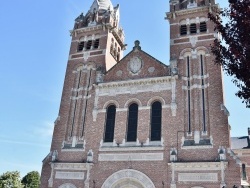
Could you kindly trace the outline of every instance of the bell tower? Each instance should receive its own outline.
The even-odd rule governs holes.
[[[170,0],[170,12],[166,13],[166,18],[170,24],[170,65],[173,70],[178,71],[180,81],[177,86],[179,95],[176,100],[181,118],[179,122],[182,127],[177,137],[179,144],[178,153],[178,160],[188,163],[191,161],[211,161],[219,156],[218,160],[221,161],[225,160],[227,156],[224,148],[230,148],[228,117],[229,113],[224,105],[221,67],[216,65],[213,61],[214,57],[210,50],[213,40],[218,37],[218,33],[214,29],[214,24],[208,19],[208,14],[218,11],[219,7],[214,0]],[[230,177],[223,175],[220,181],[221,187],[226,186],[226,180]],[[177,187],[175,177],[172,177],[171,187]],[[173,169],[178,166],[178,163],[171,168],[173,173]],[[224,168],[222,173],[227,173]],[[180,177],[181,172],[178,172]]]
[[[62,182],[61,180],[66,178],[76,179],[76,185],[81,186],[84,179],[84,186],[88,187],[89,180],[88,178],[91,166],[89,163],[92,159],[93,154],[92,150],[85,151],[87,126],[91,130],[93,123],[93,118],[92,114],[94,106],[94,97],[95,93],[94,88],[95,84],[102,82],[104,73],[117,63],[123,56],[124,46],[124,34],[123,29],[119,26],[120,14],[119,5],[113,6],[110,0],[94,0],[90,8],[86,14],[82,13],[75,19],[74,27],[71,31],[71,44],[67,66],[58,118],[56,118],[51,148],[49,155],[44,159],[43,164],[41,183],[41,187],[58,187]],[[65,168],[75,171],[66,173],[60,172]],[[69,184],[64,187],[71,187]]]
[[[187,141],[191,139],[197,144],[201,142],[211,142],[211,138],[216,136],[217,127],[213,126],[219,122],[213,122],[213,116],[218,116],[223,105],[224,108],[222,84],[221,68],[213,64],[213,56],[210,52],[210,46],[213,42],[214,38],[218,35],[214,30],[214,24],[208,20],[208,13],[218,9],[218,5],[216,5],[214,0],[170,0],[170,12],[166,14],[170,24],[170,45],[171,67],[176,66],[182,81],[182,94],[184,101],[183,109],[184,117],[183,122],[185,133],[185,138]],[[226,123],[224,128],[228,136],[228,125]],[[226,122],[228,117],[223,117]],[[224,144],[228,145],[228,139]]]

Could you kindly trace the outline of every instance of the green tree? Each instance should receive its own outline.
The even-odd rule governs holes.
[[[33,172],[30,172],[26,175],[23,177],[22,181],[21,181],[25,188],[39,188],[40,182],[40,176],[39,172],[35,171],[31,171]]]
[[[23,188],[23,186],[21,182],[20,173],[18,171],[15,171],[11,172],[7,172],[1,175],[0,178],[0,188]]]
[[[233,77],[232,81],[239,89],[235,95],[242,99],[242,102],[245,103],[247,108],[250,108],[250,0],[229,0],[230,7],[222,10],[219,9],[217,12],[209,14],[209,18],[215,23],[215,29],[220,33],[223,40],[216,39],[212,47],[212,51],[215,56],[215,63],[222,65],[225,72],[229,75]],[[225,18],[226,22],[223,22],[221,18]]]

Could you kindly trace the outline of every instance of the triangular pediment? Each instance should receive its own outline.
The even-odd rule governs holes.
[[[169,67],[142,50],[140,46],[139,45],[139,41],[137,41],[136,43],[135,41],[135,46],[131,52],[129,53],[122,59],[113,67],[106,73],[104,78],[104,82],[121,81],[138,79],[149,78],[158,77],[169,76],[170,74]]]

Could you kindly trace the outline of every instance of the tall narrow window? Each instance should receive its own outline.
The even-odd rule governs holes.
[[[89,50],[91,49],[92,44],[92,40],[88,40],[87,43],[86,49]]]
[[[112,105],[107,108],[106,123],[105,129],[104,142],[113,142],[114,136],[115,119],[116,113],[116,107],[113,105]]]
[[[190,33],[193,34],[197,33],[197,28],[195,23],[191,23],[193,24],[190,24]]]
[[[151,111],[151,141],[160,141],[161,139],[161,127],[162,111],[162,107],[161,103],[157,101],[152,104]]]
[[[129,106],[128,120],[127,129],[127,141],[130,142],[136,141],[137,136],[137,132],[138,116],[138,105],[134,103]]]
[[[200,32],[206,32],[207,30],[207,26],[206,22],[201,22],[200,25]]]
[[[242,164],[242,178],[243,180],[247,180],[246,169],[246,168],[245,164]]]
[[[181,25],[180,30],[180,35],[186,35],[187,33],[187,25]]]
[[[188,84],[187,82],[188,86],[187,88],[188,96],[188,131],[190,134],[191,130],[191,96],[190,85],[191,87],[190,80],[190,58],[191,57],[187,56],[187,76]]]
[[[73,103],[74,101],[72,108],[73,106],[72,113],[73,111],[72,118],[72,123],[71,128],[70,137],[74,135],[73,134],[75,124],[76,110],[78,101],[77,98],[78,98],[79,94],[80,82],[81,84],[82,70],[80,66],[77,71],[77,73],[78,73],[75,81],[76,83],[76,92],[75,96],[76,100],[73,100]]]
[[[205,91],[204,84],[205,86],[204,77],[204,66],[203,55],[200,55],[201,72],[201,76],[202,80],[201,78],[202,92],[202,109],[203,129],[204,133],[206,130],[206,120],[205,105]]]
[[[78,51],[82,51],[84,48],[85,42],[83,41],[79,43],[78,46]]]

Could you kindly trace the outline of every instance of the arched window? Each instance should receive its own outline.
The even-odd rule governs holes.
[[[157,101],[153,103],[151,109],[151,141],[160,141],[161,139],[161,127],[162,111],[162,106],[160,102]]]
[[[105,129],[104,142],[113,142],[114,136],[115,119],[116,113],[116,106],[112,105],[107,108],[106,123]]]
[[[135,103],[134,103],[129,106],[128,120],[127,129],[127,140],[128,142],[135,141],[136,141],[137,136],[137,132],[138,116],[138,105]]]

